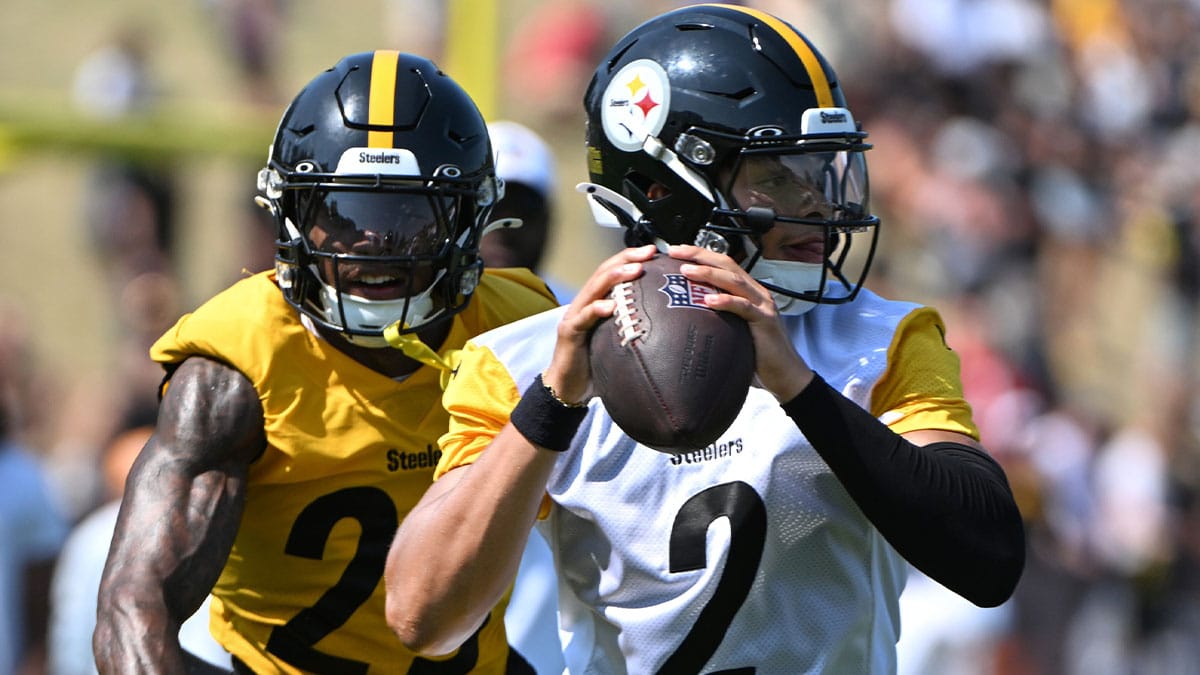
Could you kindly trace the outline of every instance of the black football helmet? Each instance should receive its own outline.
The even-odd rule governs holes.
[[[702,4],[671,11],[641,24],[618,42],[600,64],[586,92],[588,167],[592,183],[582,185],[600,222],[625,226],[628,246],[656,242],[701,245],[736,256],[747,270],[774,293],[781,310],[790,305],[803,310],[814,304],[850,301],[861,287],[877,243],[879,219],[869,212],[865,134],[854,120],[832,68],[806,37],[786,22],[762,11],[734,5]],[[797,223],[825,227],[824,264],[766,260],[761,257],[761,236],[779,223]],[[770,166],[779,199],[738,199],[732,186],[747,182],[749,172],[763,173]]]
[[[277,281],[288,302],[320,325],[339,332],[357,345],[384,347],[383,329],[395,324],[401,333],[411,332],[463,310],[479,282],[482,264],[477,251],[483,225],[502,188],[494,173],[492,150],[484,118],[466,92],[427,58],[382,50],[349,55],[311,81],[295,98],[280,120],[269,154],[269,163],[258,175],[259,202],[273,214],[278,228]]]

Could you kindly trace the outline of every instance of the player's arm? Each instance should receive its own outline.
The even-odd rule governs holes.
[[[827,384],[811,370],[795,350],[780,323],[770,294],[728,257],[691,246],[673,246],[672,255],[700,263],[680,270],[688,277],[728,291],[708,298],[710,307],[734,312],[748,321],[756,346],[756,373],[763,386],[774,395],[872,523],[902,556],[927,575],[979,606],[996,606],[1009,598],[1023,570],[1025,550],[1024,527],[1004,471],[971,436],[950,431],[926,430],[897,434],[857,404]]]
[[[130,471],[98,597],[98,621],[92,644],[101,673],[188,672],[178,638],[179,627],[201,604],[218,577],[231,548],[245,502],[244,488],[248,467],[265,446],[263,411],[254,386],[237,370],[212,360],[191,356],[177,368],[162,399],[156,429]]]
[[[469,638],[513,582],[531,528],[535,520],[554,464],[582,421],[583,410],[565,408],[537,381],[524,392],[509,421],[499,428],[486,430],[496,435],[472,464],[453,469],[436,481],[402,523],[392,544],[386,567],[387,621],[406,647],[425,656],[448,653]],[[542,379],[564,401],[584,401],[590,394],[590,373],[587,354],[587,337],[592,326],[615,309],[606,294],[616,283],[634,278],[641,273],[640,262],[653,255],[653,246],[625,250],[604,262],[580,290],[558,324],[555,350]],[[474,374],[461,366],[456,378],[470,378]]]
[[[405,517],[390,549],[385,573],[388,623],[405,646],[422,655],[441,655],[453,651],[476,631],[512,583],[558,453],[536,447],[507,423],[475,463],[451,470],[434,482],[417,506]]]
[[[979,606],[998,606],[1010,597],[1024,568],[1025,544],[1022,520],[1003,469],[972,437],[950,431],[926,430],[898,434],[816,376],[799,394],[781,404],[870,520],[899,553],[922,572]]]

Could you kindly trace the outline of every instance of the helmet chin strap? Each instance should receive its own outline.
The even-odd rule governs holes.
[[[384,300],[371,300],[344,293],[339,294],[336,289],[325,282],[320,280],[320,298],[325,320],[336,325],[344,317],[346,324],[344,328],[356,330],[380,330],[381,336],[344,333],[344,337],[352,343],[363,347],[380,348],[390,346],[381,333],[387,326],[396,324],[395,316],[413,317],[404,323],[409,327],[418,327],[427,323],[444,311],[433,307],[432,292],[445,273],[443,269],[425,290],[415,296]]]
[[[761,283],[768,286],[779,313],[786,316],[796,316],[804,314],[814,307],[815,303],[772,290],[770,285],[792,290],[817,292],[820,288],[824,273],[824,265],[820,263],[810,263],[794,261],[759,258],[752,268],[752,276]]]

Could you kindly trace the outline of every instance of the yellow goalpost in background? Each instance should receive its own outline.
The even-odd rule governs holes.
[[[472,96],[486,120],[492,121],[497,113],[498,100],[499,18],[499,0],[448,0],[446,9],[445,70]]]

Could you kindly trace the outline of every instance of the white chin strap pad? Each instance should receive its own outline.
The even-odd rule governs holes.
[[[809,263],[794,261],[774,260],[760,258],[754,265],[751,271],[752,276],[758,281],[798,292],[817,292],[820,288],[824,273],[824,265],[820,263]],[[812,309],[814,303],[779,293],[771,292],[780,315],[791,316],[801,315]]]
[[[325,320],[334,325],[341,325],[340,306],[344,312],[346,323],[345,328],[353,330],[379,332],[379,337],[346,335],[350,341],[363,346],[378,347],[389,346],[382,336],[383,329],[404,317],[406,326],[410,328],[421,326],[436,317],[441,312],[433,308],[432,292],[437,284],[437,279],[426,289],[413,297],[384,300],[371,300],[344,293],[339,295],[335,289],[322,281],[320,288],[320,298]],[[409,312],[404,316],[406,302]]]

